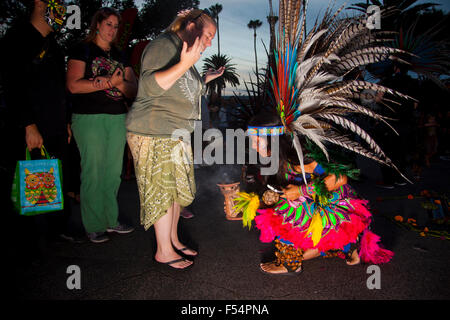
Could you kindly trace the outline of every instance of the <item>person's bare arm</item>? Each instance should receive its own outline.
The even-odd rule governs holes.
[[[36,124],[31,124],[25,127],[25,139],[28,150],[30,151],[36,148],[41,148],[43,144],[43,139],[41,134],[40,133]]]
[[[110,80],[110,77],[106,77],[100,76],[94,78],[90,80],[84,78],[86,64],[84,61],[71,59],[68,63],[66,78],[66,84],[67,88],[70,92],[74,94],[83,93],[89,93],[106,89],[109,87],[107,82]]]
[[[337,189],[348,182],[348,180],[347,176],[343,175],[340,176],[339,179],[336,179],[336,175],[332,174],[329,174],[324,180],[326,186],[329,191],[332,191]]]
[[[211,81],[212,81],[221,76],[222,76],[225,70],[225,69],[224,65],[216,70],[210,69],[207,71],[204,77],[204,81],[206,84]]]
[[[158,84],[162,89],[166,90],[170,89],[175,82],[188,70],[200,59],[201,53],[201,48],[199,38],[197,38],[190,49],[185,41],[183,44],[179,62],[168,69],[155,72],[155,79]]]
[[[112,87],[115,87],[123,93],[126,97],[131,98],[135,97],[137,92],[137,81],[134,72],[131,67],[126,67],[123,75],[121,70],[117,69],[111,77],[110,82]]]
[[[348,179],[347,176],[342,176],[338,179],[336,181],[336,177],[333,173],[324,179],[325,184],[328,190],[331,191],[337,190],[338,188],[347,183]],[[282,188],[283,192],[282,196],[281,197],[292,201],[297,199],[301,196],[303,195],[301,189],[300,191],[300,187],[295,185],[290,184],[284,188]]]

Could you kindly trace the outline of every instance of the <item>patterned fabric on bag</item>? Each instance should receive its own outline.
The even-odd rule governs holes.
[[[12,199],[15,209],[22,215],[30,216],[50,212],[63,210],[64,206],[62,187],[62,170],[60,160],[50,158],[43,147],[42,154],[47,156],[47,159],[35,160],[30,160],[30,156],[27,149],[27,160],[19,161],[17,163],[12,189]]]

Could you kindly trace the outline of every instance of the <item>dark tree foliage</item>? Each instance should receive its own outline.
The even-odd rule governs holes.
[[[149,0],[144,3],[142,8],[139,13],[138,21],[136,21],[136,28],[134,36],[134,39],[141,39],[154,38],[166,28],[167,28],[176,16],[177,12],[183,9],[192,8],[198,8],[200,0],[163,0],[157,1],[153,0]]]
[[[139,40],[154,38],[170,24],[176,16],[177,12],[183,9],[190,8],[198,8],[200,0],[145,0],[141,5],[129,40],[131,44]],[[128,8],[137,7],[135,0],[71,0],[66,2],[67,5],[73,4],[80,7],[81,15],[81,29],[72,29],[74,30],[63,29],[59,36],[59,41],[63,48],[66,49],[75,43],[82,40],[86,35],[90,25],[92,17],[99,8],[106,6],[115,8],[120,12]],[[0,37],[15,23],[20,23],[29,17],[32,7],[33,0],[2,0],[0,3]]]
[[[30,11],[28,7],[28,10],[26,4],[25,6],[26,1],[11,0],[4,0],[0,2],[0,24],[4,26],[4,32],[14,21],[14,20],[23,18],[27,16]]]

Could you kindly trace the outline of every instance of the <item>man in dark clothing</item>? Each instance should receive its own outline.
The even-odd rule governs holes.
[[[1,67],[1,76],[8,121],[6,127],[7,136],[3,135],[3,139],[7,139],[11,146],[7,158],[3,160],[8,173],[8,184],[10,189],[16,162],[25,158],[25,148],[31,151],[32,159],[40,158],[40,149],[43,144],[50,156],[61,160],[63,169],[63,178],[67,169],[65,165],[68,146],[71,134],[68,125],[68,117],[66,105],[65,72],[64,56],[55,39],[55,31],[58,25],[52,25],[47,4],[43,1],[35,0],[30,20],[12,26],[1,40],[2,51],[0,63]],[[25,236],[20,238],[27,242],[27,246],[39,244],[44,238],[53,240],[60,237],[70,241],[75,239],[67,234],[70,205],[69,201],[65,201],[65,209],[60,212],[56,212],[30,217],[19,217],[17,213],[13,213],[12,204],[8,201],[9,205],[8,216],[14,226],[13,231],[22,230]]]

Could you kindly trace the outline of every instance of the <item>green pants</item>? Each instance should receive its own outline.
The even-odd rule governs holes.
[[[120,186],[124,149],[126,141],[125,114],[116,115],[102,114],[74,114],[72,117],[72,131],[79,149],[81,158],[81,184],[80,188],[81,210],[82,221],[85,228],[86,232],[104,232],[108,228],[118,226],[118,211],[117,194]]]

